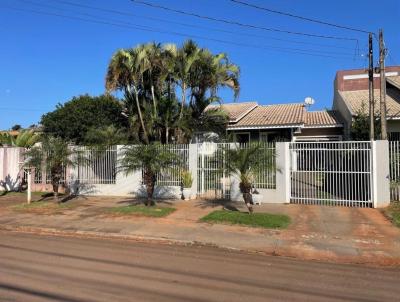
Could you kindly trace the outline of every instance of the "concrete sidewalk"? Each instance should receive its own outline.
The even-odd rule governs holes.
[[[369,209],[290,205],[261,205],[256,208],[256,212],[263,212],[287,214],[291,217],[292,223],[287,230],[273,230],[216,224],[199,223],[197,220],[213,210],[224,208],[222,204],[203,200],[186,202],[185,201],[173,202],[173,206],[178,210],[165,218],[153,218],[129,216],[122,217],[105,214],[105,209],[117,205],[122,205],[130,201],[113,198],[97,198],[91,197],[84,200],[72,201],[78,203],[77,207],[67,209],[58,215],[45,215],[15,212],[8,206],[0,206],[0,229],[87,236],[118,237],[146,240],[164,240],[188,244],[196,243],[290,257],[347,263],[366,263],[376,265],[400,265],[400,230],[394,227],[378,210]],[[229,207],[241,207],[241,204],[223,204]]]

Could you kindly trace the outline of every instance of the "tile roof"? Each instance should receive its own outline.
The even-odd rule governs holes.
[[[386,78],[387,82],[388,82],[393,85],[397,87],[399,90],[400,88],[400,76],[395,76],[391,77],[388,77]]]
[[[328,126],[335,126],[342,125],[341,121],[338,117],[335,111],[313,111],[311,112],[306,112],[305,125],[305,127],[309,127]]]
[[[361,111],[368,115],[368,110],[369,94],[368,90],[358,90],[354,91],[338,91],[349,108],[352,114],[355,115]],[[400,90],[396,89],[387,89],[386,101],[387,115],[389,117],[400,117]],[[375,102],[375,113],[378,114],[379,112],[379,96],[380,92],[379,88],[374,90]]]
[[[229,122],[236,122],[252,110],[258,106],[257,102],[242,102],[240,103],[232,103],[219,105],[211,105],[207,106],[206,110],[215,109],[220,107],[222,109],[227,112],[227,113],[229,117]]]
[[[266,127],[270,126],[274,127],[278,126],[299,125],[304,123],[305,108],[303,103],[298,103],[294,104],[286,104],[274,105],[258,106],[241,119],[236,123],[232,125],[229,125],[229,128],[256,127]]]

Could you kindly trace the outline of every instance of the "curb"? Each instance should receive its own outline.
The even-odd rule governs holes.
[[[52,228],[19,226],[14,226],[0,225],[0,231],[40,235],[45,236],[57,236],[81,238],[103,239],[126,240],[145,243],[154,243],[170,245],[189,246],[198,246],[211,247],[231,251],[239,251],[244,252],[271,255],[275,255],[262,252],[241,249],[233,247],[216,245],[211,243],[189,240],[172,239],[170,238],[134,235],[111,233],[91,231],[75,231],[61,230]]]
[[[305,261],[314,261],[326,263],[358,265],[377,267],[400,267],[400,261],[392,261],[395,259],[389,258],[380,258],[379,261],[373,261],[369,258],[358,258],[342,260],[338,259],[327,259],[323,257],[311,258],[306,258],[298,257],[298,255],[291,255],[281,251],[276,252],[275,248],[272,252],[261,251],[261,250],[242,249],[234,247],[218,245],[211,243],[189,240],[172,239],[170,238],[134,235],[111,233],[92,231],[82,231],[78,230],[74,231],[57,229],[53,228],[37,227],[20,226],[0,225],[0,231],[40,235],[45,236],[57,236],[81,238],[86,238],[101,239],[105,240],[109,239],[114,240],[126,240],[144,243],[155,243],[168,245],[191,246],[199,246],[215,248],[227,251],[235,251],[250,254],[254,254],[270,256],[274,256]]]

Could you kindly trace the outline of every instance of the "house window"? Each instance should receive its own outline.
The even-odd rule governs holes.
[[[270,133],[265,132],[261,132],[260,135],[260,142],[268,142],[268,134]]]
[[[249,143],[250,141],[250,132],[239,132],[241,133],[236,133],[235,136],[236,142],[241,143],[239,144]]]
[[[285,139],[282,135],[281,133],[277,132],[260,132],[260,142],[270,142],[285,141]]]

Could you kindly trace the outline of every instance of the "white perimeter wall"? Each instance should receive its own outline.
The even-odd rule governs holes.
[[[5,147],[0,149],[0,191],[14,191],[19,189],[20,183],[20,179],[19,175],[21,170],[19,165],[20,159],[20,155],[21,157],[23,148],[13,147]]]

